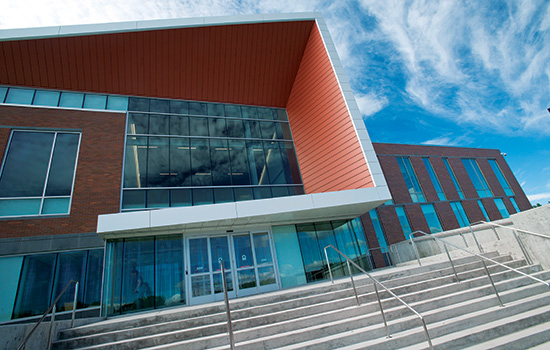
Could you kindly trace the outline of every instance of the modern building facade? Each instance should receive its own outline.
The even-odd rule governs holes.
[[[221,299],[221,272],[226,274],[231,298],[300,285],[326,278],[327,269],[323,248],[330,243],[367,268],[371,266],[364,232],[358,216],[389,200],[390,194],[362,118],[324,22],[318,14],[293,14],[184,19],[0,31],[0,149],[3,155],[0,177],[0,275],[4,284],[1,290],[0,321],[40,315],[72,278],[80,282],[78,305],[84,311],[111,315]],[[341,258],[333,251],[327,252],[337,275],[344,274]],[[73,297],[69,292],[58,303],[58,311],[67,309]],[[220,270],[219,257],[225,261],[225,271]]]
[[[374,147],[392,196],[392,200],[361,216],[368,242],[376,267],[385,266],[391,262],[381,253],[387,253],[389,245],[408,239],[412,232],[419,230],[429,233],[433,233],[465,227],[474,222],[499,220],[507,217],[511,214],[532,208],[529,201],[500,151],[495,149],[488,149],[379,143],[373,143]]]

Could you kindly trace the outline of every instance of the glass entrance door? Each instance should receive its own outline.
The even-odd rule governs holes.
[[[233,286],[233,275],[229,249],[229,236],[213,236],[211,237],[198,237],[189,238],[187,243],[189,264],[188,276],[190,304],[196,304],[221,300],[224,298],[221,272],[221,268],[219,262],[219,258],[223,258],[229,297],[234,297],[236,296]]]
[[[189,269],[187,273],[187,279],[189,294],[189,304],[197,304],[215,301],[223,299],[223,289],[221,271],[218,258],[224,259],[224,265],[229,297],[231,298],[280,289],[277,281],[273,256],[273,250],[269,234],[265,232],[239,233],[228,235],[217,235],[201,237],[191,237],[187,239],[187,265]]]

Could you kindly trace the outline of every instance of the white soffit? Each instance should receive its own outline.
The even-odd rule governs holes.
[[[351,190],[247,201],[187,207],[169,208],[112,214],[99,215],[97,232],[103,238],[114,238],[192,232],[207,232],[238,229],[251,225],[279,225],[342,219],[354,219],[388,200],[378,192],[376,187]]]

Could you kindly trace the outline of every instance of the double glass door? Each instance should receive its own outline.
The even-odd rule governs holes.
[[[195,304],[219,300],[223,299],[222,270],[218,259],[223,258],[228,292],[230,298],[279,289],[276,277],[271,240],[268,232],[254,232],[252,233],[238,233],[234,234],[191,237],[187,239],[187,260],[188,272],[186,270],[190,304]]]

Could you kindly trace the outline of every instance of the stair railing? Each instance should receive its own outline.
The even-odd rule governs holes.
[[[74,296],[72,314],[71,324],[71,328],[74,327],[77,299],[79,282],[74,280],[70,280],[48,308],[36,324],[32,329],[27,335],[21,344],[17,349],[18,350],[24,349],[27,342],[31,336],[38,327],[51,311],[52,312],[50,320],[50,328],[48,340],[48,344],[47,349],[49,350],[51,347],[54,327],[56,310],[56,305],[58,301],[72,283],[75,283]]]
[[[418,233],[429,237],[435,241],[443,243],[447,256],[451,264],[453,271],[458,282],[460,282],[458,275],[455,268],[454,263],[449,253],[447,246],[451,246],[457,249],[461,250],[470,254],[478,257],[482,262],[486,273],[488,277],[498,301],[500,306],[504,307],[493,280],[491,275],[488,269],[485,261],[489,261],[506,269],[517,273],[531,279],[548,287],[550,287],[550,283],[548,283],[540,279],[525,273],[521,271],[503,264],[492,259],[476,253],[464,248],[422,231],[416,231],[409,234],[409,239],[413,246],[413,250],[420,265],[420,258],[419,253],[414,240],[414,235]]]
[[[420,318],[424,331],[426,335],[429,348],[433,350],[433,346],[424,317],[380,282],[351,259],[331,244],[325,247],[324,251],[332,284],[334,284],[334,281],[331,266],[328,257],[327,249],[331,248],[337,252],[340,255],[346,259],[348,269],[357,304],[360,307],[360,303],[352,273],[350,263],[354,265],[357,269],[370,278],[373,282],[375,292],[382,317],[386,331],[387,338],[391,338],[391,337],[383,308],[377,286],[378,285],[411,311]]]
[[[220,257],[218,260],[220,265],[224,294],[224,298],[225,302],[227,319],[228,327],[228,332],[231,350],[235,350],[235,345],[233,329],[229,302],[227,287],[225,272],[224,263],[223,259]]]
[[[533,265],[533,261],[531,257],[528,253],[523,242],[517,233],[519,232],[538,237],[548,239],[550,239],[550,236],[549,236],[534,232],[520,229],[514,227],[510,227],[498,224],[491,222],[482,221],[478,221],[471,224],[469,226],[471,233],[475,236],[472,226],[482,224],[487,224],[491,226],[491,228],[495,234],[497,240],[501,240],[496,230],[497,227],[509,230],[512,230],[515,239],[524,257],[529,265]],[[478,249],[482,252],[482,248],[479,244],[476,238],[476,242],[478,245]]]

